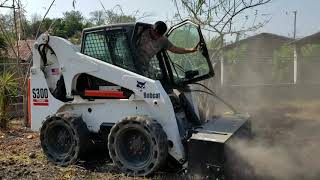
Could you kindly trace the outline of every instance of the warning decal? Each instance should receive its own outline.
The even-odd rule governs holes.
[[[33,105],[36,106],[48,106],[49,104],[49,103],[48,99],[33,99]]]

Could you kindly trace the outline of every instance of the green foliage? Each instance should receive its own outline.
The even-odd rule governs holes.
[[[35,14],[32,15],[30,20],[27,21],[22,11],[22,24],[24,35],[20,37],[23,39],[34,39],[37,33],[38,29],[41,23],[38,36],[39,35],[47,31],[52,35],[58,36],[69,40],[74,43],[79,44],[81,40],[81,33],[84,28],[106,24],[124,23],[131,22],[135,22],[137,18],[132,15],[126,15],[122,13],[120,14],[116,13],[112,8],[111,10],[101,11],[103,10],[94,11],[90,13],[90,18],[86,19],[81,13],[80,11],[70,11],[63,13],[63,18],[45,18],[42,22],[42,16]],[[5,31],[6,31],[6,36],[8,36],[9,40],[6,44],[14,44],[16,38],[14,28],[13,14],[9,14],[3,15],[0,14],[0,19]],[[0,52],[4,47],[3,41],[0,35]]]
[[[237,62],[245,59],[246,61],[248,45],[244,43],[243,43],[233,48],[232,49],[223,51],[223,55],[225,62],[228,66],[229,68],[228,75],[231,82],[235,80],[239,75],[238,69],[239,65],[239,62]]]
[[[50,33],[54,34],[53,35],[65,38],[69,38],[67,36],[68,33],[66,32],[64,19],[60,18],[56,19],[55,18],[54,26],[53,24],[52,31]]]
[[[81,32],[79,31],[77,32],[73,35],[73,36],[68,39],[69,41],[76,45],[80,45],[81,41]]]
[[[170,34],[169,38],[171,42],[175,45],[179,47],[191,48],[196,46],[199,43],[200,39],[196,28],[189,29],[191,28],[189,27],[181,29],[177,29],[171,34]],[[187,26],[186,24],[185,26]]]
[[[192,70],[198,70],[199,74],[199,75],[195,76],[198,77],[207,74],[209,71],[207,62],[203,55],[202,55],[200,51],[198,51],[198,52],[186,54],[176,54],[169,52],[168,52],[172,61],[175,67],[174,70],[178,71],[173,73],[178,77],[174,80],[178,83],[185,78],[185,72]],[[176,46],[186,48],[191,48],[196,47],[199,42],[200,42],[200,38],[196,27],[192,25],[186,24],[176,29],[171,33],[169,37],[168,37],[170,42],[174,44]]]
[[[71,37],[76,34],[76,33],[80,31],[81,32],[84,27],[84,18],[80,12],[78,11],[71,11],[63,13],[64,17],[64,30],[66,31],[66,35],[67,37]]]
[[[13,19],[13,15],[11,14],[6,14],[4,15],[0,13],[0,19],[1,27],[3,28],[3,31],[1,31],[0,37],[2,40],[0,40],[1,41],[2,41],[2,49],[0,46],[0,49],[4,50],[3,49],[3,42],[5,42],[6,47],[8,50],[8,46],[13,43],[15,42],[15,35]],[[4,30],[5,34],[3,34],[3,32]]]
[[[232,63],[236,63],[237,59],[244,59],[246,56],[246,54],[248,46],[248,45],[243,43],[238,46],[230,50],[225,51],[224,54],[224,58],[230,62],[228,63],[234,62]]]
[[[307,44],[301,47],[301,54],[303,57],[319,57],[320,55],[320,44]],[[304,58],[306,59],[308,58]]]
[[[222,38],[219,36],[215,37],[212,38],[207,41],[207,45],[208,49],[211,49],[216,50],[220,48],[222,43],[221,42]]]
[[[106,16],[104,12],[105,11],[99,10],[91,12],[90,13],[90,19],[89,19],[92,24],[97,25],[101,25],[105,24]]]
[[[291,46],[287,45],[285,45],[281,46],[278,50],[275,51],[273,57],[274,55],[274,59],[280,58],[283,57],[288,57],[293,58],[293,48]]]
[[[13,13],[8,13],[10,14],[0,14],[1,25],[2,25],[5,31],[10,32],[14,32],[14,28]]]
[[[136,21],[136,17],[135,17],[128,15],[124,15],[118,14],[110,10],[106,11],[106,20],[108,24],[125,23],[131,22],[135,22]]]
[[[86,22],[85,23],[85,19],[79,11],[70,11],[64,13],[64,17],[62,18],[57,18],[53,19],[49,18],[45,18],[42,23],[40,30],[40,34],[45,32],[49,30],[51,34],[57,36],[62,37],[67,39],[74,36],[78,36],[75,34],[77,34],[81,33],[82,29],[88,26]],[[24,24],[26,35],[28,37],[35,37],[40,24],[42,20],[40,16],[36,14],[32,16],[31,21],[25,21]]]
[[[285,81],[283,82],[287,82],[289,78],[290,79],[289,75],[290,75],[289,71],[291,67],[290,66],[291,62],[292,64],[293,56],[293,49],[291,46],[287,45],[284,45],[274,52],[273,57],[273,62],[272,60],[273,68],[272,73],[273,81],[280,82]]]
[[[15,78],[15,73],[12,71],[4,71],[0,77],[0,127],[5,128],[7,127],[8,117],[9,106],[10,98],[17,95],[18,81],[16,77]]]

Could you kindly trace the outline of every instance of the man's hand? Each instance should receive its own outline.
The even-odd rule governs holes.
[[[198,46],[197,46],[193,48],[191,48],[191,51],[192,53],[198,51]]]

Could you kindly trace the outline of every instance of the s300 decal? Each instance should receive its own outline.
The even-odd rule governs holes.
[[[47,106],[49,105],[48,96],[48,89],[46,88],[33,88],[32,91],[33,105],[36,106]]]

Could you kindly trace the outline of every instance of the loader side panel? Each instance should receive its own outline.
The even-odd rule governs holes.
[[[47,82],[43,73],[43,72],[38,69],[33,69],[31,70],[30,85],[30,102],[29,100],[30,106],[30,117],[31,129],[38,132],[41,127],[43,122],[47,116],[55,114],[58,110],[64,103],[54,97],[50,91]]]
[[[156,119],[160,119],[162,117],[157,117],[156,113],[155,113],[149,108],[148,104],[143,101],[139,100],[139,101],[124,99],[97,99],[93,101],[86,101],[78,99],[71,104],[67,104],[60,109],[59,108],[59,112],[66,112],[66,111],[81,115],[88,128],[90,132],[94,132],[98,133],[102,124],[108,123],[109,124],[114,124],[128,116],[143,115],[151,117]]]

